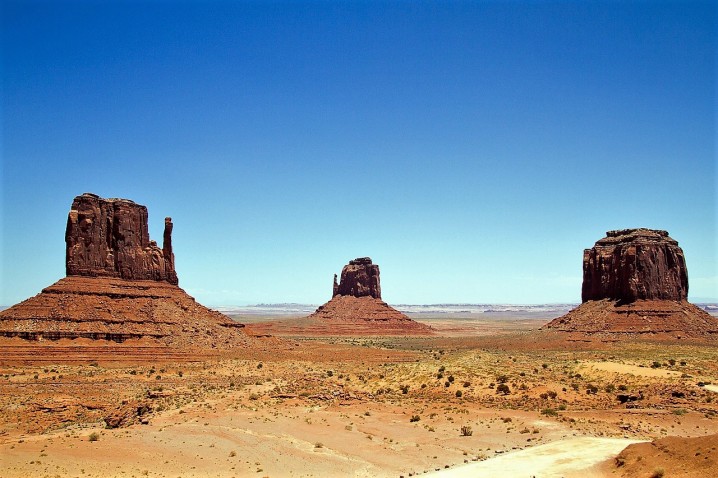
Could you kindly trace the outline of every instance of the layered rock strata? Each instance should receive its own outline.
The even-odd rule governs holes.
[[[173,226],[170,217],[165,220],[164,241],[162,250],[149,237],[146,207],[125,199],[103,199],[91,193],[75,197],[68,218],[66,233],[66,277],[46,288],[39,294],[0,312],[0,337],[17,337],[33,341],[83,338],[121,342],[131,339],[149,339],[161,345],[196,346],[203,348],[234,347],[246,343],[246,336],[237,329],[244,327],[220,313],[202,306],[178,286],[171,240]]]
[[[687,302],[688,288],[688,278],[684,254],[677,241],[669,237],[666,231],[640,228],[611,231],[591,248],[584,251],[583,264],[582,304],[565,315],[550,322],[544,328],[583,334],[606,334],[656,336],[666,338],[701,337],[718,336],[718,319],[699,308]]]

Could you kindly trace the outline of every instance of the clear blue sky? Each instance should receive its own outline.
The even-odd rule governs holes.
[[[132,199],[149,207],[151,236],[160,242],[164,216],[173,216],[176,260],[181,287],[208,305],[272,302],[324,303],[331,295],[332,277],[352,258],[370,255],[381,268],[384,299],[391,303],[485,302],[531,303],[580,301],[582,252],[611,229],[641,226],[668,230],[685,250],[693,299],[718,298],[716,179],[716,2],[707,2],[169,2],[64,2],[2,1],[2,304],[9,305],[35,294],[64,275],[64,229],[73,197],[84,192]]]

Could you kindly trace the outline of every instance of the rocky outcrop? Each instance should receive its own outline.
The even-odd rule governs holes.
[[[244,346],[248,341],[246,335],[239,330],[243,325],[198,303],[177,285],[171,237],[173,226],[170,217],[165,220],[163,249],[149,239],[146,207],[125,199],[104,199],[92,194],[84,194],[74,199],[68,218],[66,233],[66,256],[67,276],[46,288],[39,294],[0,312],[0,337],[25,339],[30,341],[90,339],[122,343],[131,340],[143,340],[151,344],[176,347],[180,350],[197,349],[225,349]]]
[[[131,280],[146,280],[165,281],[171,284],[178,284],[171,239],[173,225],[169,217],[165,219],[164,241],[162,249],[149,239],[147,207],[126,199],[104,199],[94,194],[86,193],[75,198],[68,216],[66,232],[66,272],[67,276],[115,277]]]
[[[629,303],[639,300],[686,300],[688,292],[688,279],[684,255],[677,241],[669,237],[667,231],[638,228],[612,231],[608,231],[606,237],[596,242],[593,248],[584,250],[583,272],[582,301],[609,299],[625,303]]]
[[[555,319],[543,327],[548,329],[582,335],[598,335],[616,337],[637,336],[661,339],[672,339],[718,337],[718,319],[699,308],[687,302],[688,278],[683,252],[676,241],[668,236],[666,231],[640,228],[610,231],[590,249],[584,250],[582,297],[582,304],[565,315]]]
[[[392,336],[433,334],[433,330],[430,326],[415,321],[382,301],[378,265],[372,263],[369,257],[353,259],[342,270],[340,283],[334,274],[333,295],[331,300],[318,308],[313,314],[305,318],[285,320],[262,324],[255,324],[250,327],[254,333],[261,334],[321,336],[372,336],[383,335]]]
[[[378,265],[373,264],[369,257],[353,259],[342,269],[340,282],[337,285],[335,274],[334,279],[334,284],[333,297],[337,295],[359,297],[369,296],[377,299],[381,299],[380,275]]]

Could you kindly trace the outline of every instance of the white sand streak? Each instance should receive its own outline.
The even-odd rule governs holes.
[[[586,477],[591,475],[586,473],[578,474],[597,464],[616,455],[629,445],[639,441],[629,439],[582,437],[558,441],[515,452],[509,453],[481,462],[467,464],[425,475],[437,478],[472,478],[493,477],[532,478],[547,478],[573,476],[581,476]]]

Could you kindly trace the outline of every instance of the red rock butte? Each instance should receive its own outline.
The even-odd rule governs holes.
[[[69,213],[65,237],[66,245],[66,277],[44,289],[39,294],[0,312],[0,337],[16,337],[30,341],[77,339],[107,340],[120,343],[130,339],[150,339],[158,345],[188,346],[211,349],[240,346],[246,342],[246,336],[239,328],[243,327],[222,314],[202,306],[179,287],[171,241],[173,225],[170,218],[165,219],[163,248],[149,239],[147,207],[126,199],[106,199],[87,193],[75,198]]]
[[[340,282],[334,277],[333,296],[331,300],[318,308],[313,314],[305,318],[271,322],[249,326],[254,333],[264,333],[288,335],[351,336],[396,336],[433,334],[433,329],[429,326],[415,321],[381,300],[380,274],[378,265],[372,263],[369,257],[353,259],[342,269]]]
[[[687,301],[688,291],[688,277],[684,255],[676,240],[672,239],[666,231],[639,228],[610,231],[590,249],[584,251],[583,264],[582,304],[565,315],[548,323],[545,328],[561,331],[588,334],[640,335],[655,336],[660,338],[707,337],[718,337],[718,319]]]

